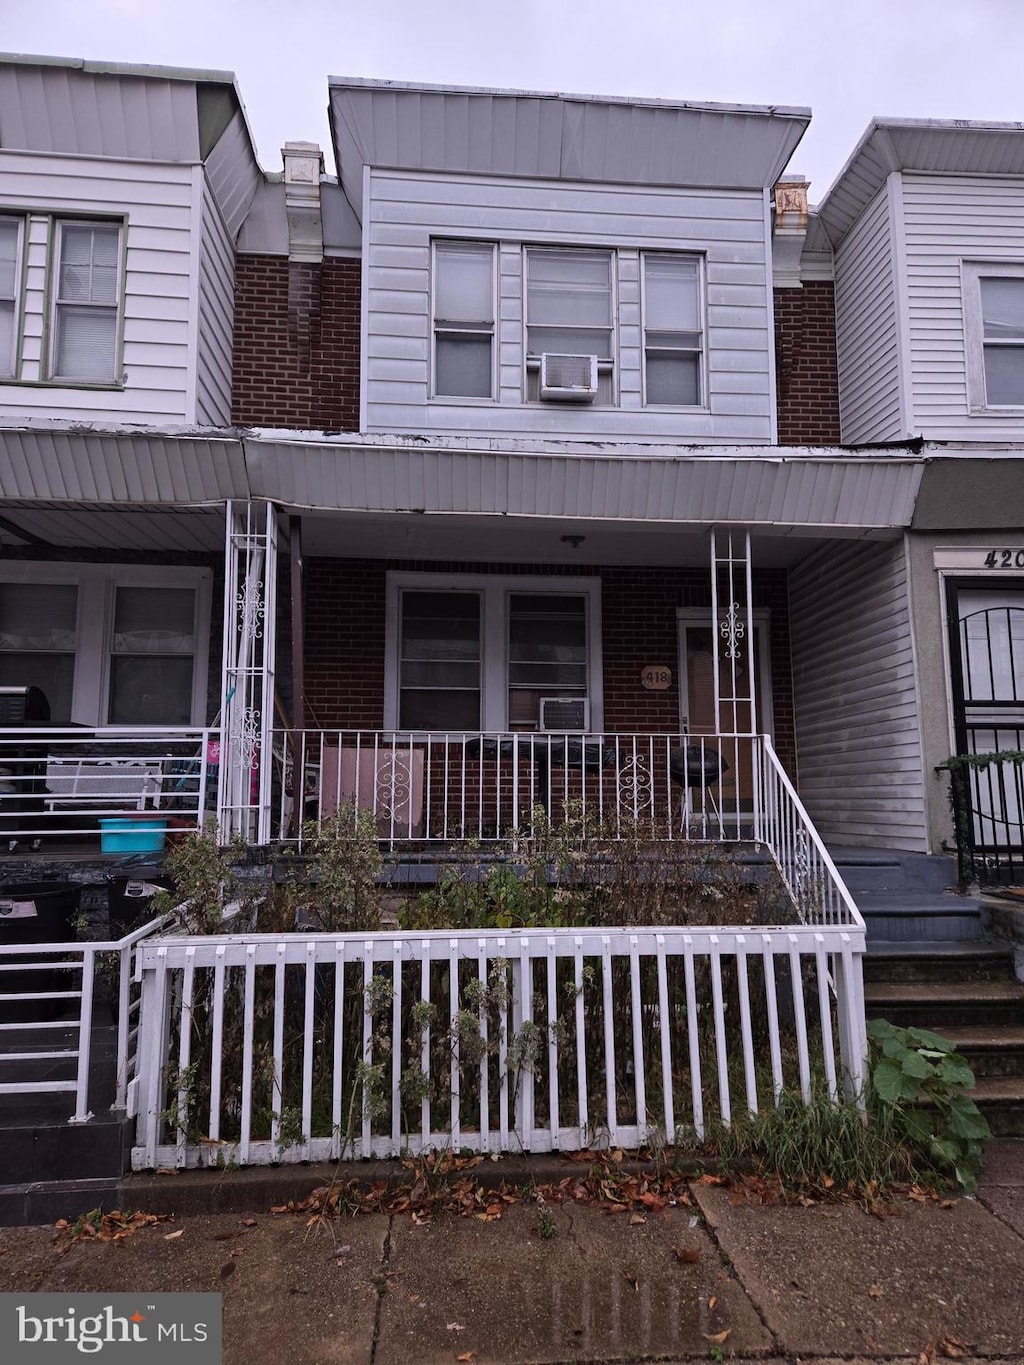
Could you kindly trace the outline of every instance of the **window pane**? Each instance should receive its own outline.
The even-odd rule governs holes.
[[[644,255],[645,290],[645,328],[696,331],[699,327],[698,262],[692,258],[655,255]]]
[[[186,725],[191,724],[193,665],[191,657],[114,656],[111,660],[109,723],[132,725]]]
[[[481,605],[479,593],[404,591],[402,595],[402,624],[399,725],[408,729],[478,730],[480,711]]]
[[[430,690],[422,691],[403,689],[400,698],[399,725],[401,729],[446,731],[451,733],[474,732],[480,730],[480,703],[479,692]]]
[[[528,321],[531,326],[611,327],[611,256],[606,253],[543,251],[530,251],[528,255]]]
[[[537,356],[543,353],[596,355],[600,360],[611,360],[611,332],[607,330],[591,330],[574,328],[530,327],[528,333],[528,353]]]
[[[511,594],[509,601],[509,651],[508,674],[510,724],[535,723],[539,720],[539,700],[541,696],[571,694],[585,696],[587,687],[586,628],[586,599],[580,595]],[[524,693],[521,689],[533,689],[532,693]]]
[[[449,396],[491,398],[492,394],[492,336],[452,333],[439,333],[436,338],[435,353],[435,393],[440,396]]]
[[[55,373],[57,377],[111,382],[115,377],[116,323],[116,310],[102,308],[62,305],[57,308],[56,327]]]
[[[116,592],[113,649],[115,653],[193,654],[195,650],[194,624],[195,595],[192,589],[159,589],[136,587],[119,587]]]
[[[0,299],[14,300],[17,290],[16,268],[18,255],[19,223],[15,219],[0,219]]]
[[[117,295],[119,228],[113,225],[64,225],[61,230],[61,239],[58,296],[61,302],[87,302],[116,305]]]
[[[76,644],[77,589],[73,584],[9,584],[0,584],[0,650],[44,650],[74,651]]]
[[[435,317],[438,322],[454,322],[459,321],[491,324],[494,317],[493,250],[490,246],[470,247],[448,244],[436,246]]]
[[[1024,406],[1024,345],[1012,346],[985,346],[984,351],[986,387],[986,400],[989,405],[1003,405]]]
[[[651,404],[696,405],[699,401],[699,357],[691,353],[679,353],[647,350],[646,355],[646,403]]]
[[[55,724],[69,724],[71,716],[75,658],[73,654],[0,652],[0,686],[36,686],[43,692],[49,702],[51,722]]]
[[[1024,278],[981,278],[980,284],[985,340],[1013,339],[1024,339]]]

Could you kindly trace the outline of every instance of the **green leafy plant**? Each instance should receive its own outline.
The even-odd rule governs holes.
[[[975,1081],[973,1070],[948,1040],[928,1030],[914,1027],[899,1028],[884,1020],[872,1020],[867,1027],[872,1047],[871,1068],[871,1094],[875,1114],[891,1113],[907,1137],[939,1172],[952,1175],[964,1193],[975,1192],[985,1139],[991,1135],[989,1125],[968,1093]]]

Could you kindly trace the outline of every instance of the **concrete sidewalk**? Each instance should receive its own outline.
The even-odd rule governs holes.
[[[227,1365],[421,1364],[437,1362],[608,1362],[629,1359],[926,1359],[1024,1360],[1024,1144],[992,1143],[978,1200],[900,1202],[881,1217],[849,1205],[770,1206],[739,1200],[726,1189],[693,1183],[689,1205],[615,1215],[586,1204],[511,1203],[497,1220],[441,1214],[418,1223],[405,1213],[322,1219],[313,1214],[273,1213],[256,1198],[249,1213],[185,1213],[149,1226],[118,1242],[75,1242],[62,1252],[50,1227],[0,1230],[0,1291],[212,1290],[223,1293]],[[187,1176],[178,1177],[183,1208]]]

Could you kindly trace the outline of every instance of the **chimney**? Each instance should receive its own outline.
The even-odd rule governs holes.
[[[800,263],[808,226],[808,196],[809,182],[800,174],[782,176],[774,188],[773,240],[772,245],[773,267],[773,283],[776,288],[801,288]]]
[[[289,245],[289,260],[318,263],[323,261],[323,237],[320,190],[320,178],[324,168],[323,156],[318,144],[307,142],[287,142],[282,150]]]

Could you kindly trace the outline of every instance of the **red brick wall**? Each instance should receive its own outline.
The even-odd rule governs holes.
[[[359,424],[359,363],[361,264],[358,260],[330,258],[319,264],[290,262],[284,257],[267,255],[241,255],[236,263],[232,419],[235,424],[333,431],[357,431]]]
[[[426,562],[308,558],[305,562],[307,725],[313,728],[378,728],[384,723],[385,575],[388,570],[600,577],[604,668],[604,727],[609,731],[644,733],[674,732],[679,726],[679,709],[676,608],[710,609],[710,574],[702,569],[681,569]],[[762,570],[754,574],[754,606],[770,610],[772,681],[776,743],[781,759],[793,771],[794,740],[787,581],[785,571]],[[673,672],[673,686],[666,692],[645,691],[640,684],[640,669],[647,663],[667,665]]]
[[[774,293],[778,422],[779,445],[838,444],[840,440],[838,377],[835,331],[834,287],[829,281],[812,281],[797,289],[777,289]]]

